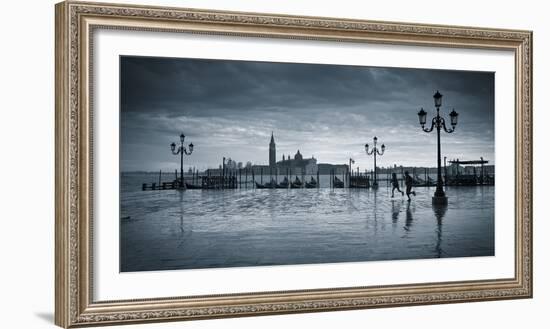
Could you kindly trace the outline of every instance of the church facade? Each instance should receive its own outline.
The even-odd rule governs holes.
[[[272,170],[277,170],[279,173],[284,174],[289,173],[295,175],[305,175],[309,174],[312,175],[317,173],[317,160],[313,156],[310,158],[304,158],[298,149],[297,152],[292,159],[289,154],[286,158],[283,153],[281,161],[276,161],[276,145],[273,133],[272,132],[271,139],[269,145],[269,168]]]

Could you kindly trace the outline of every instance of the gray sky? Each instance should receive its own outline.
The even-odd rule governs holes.
[[[436,133],[423,133],[418,123],[417,113],[422,106],[428,113],[428,123],[435,112],[432,95],[438,90],[444,95],[441,112],[450,124],[448,113],[454,108],[459,114],[457,130],[453,134],[442,133],[442,156],[473,160],[482,156],[494,165],[494,74],[490,72],[478,72],[329,65],[276,63],[218,60],[130,57],[122,56],[121,62],[121,170],[171,171],[179,167],[179,158],[171,154],[169,143],[178,142],[181,131],[186,135],[186,144],[193,142],[195,149],[192,155],[184,157],[185,167],[194,166],[200,169],[219,166],[223,156],[245,163],[268,164],[268,144],[273,130],[277,147],[277,159],[289,154],[294,155],[298,149],[306,157],[315,156],[320,163],[347,163],[350,156],[356,160],[355,166],[372,168],[372,157],[366,157],[364,143],[372,144],[373,135],[386,145],[386,153],[377,159],[379,166],[401,165],[436,166]]]

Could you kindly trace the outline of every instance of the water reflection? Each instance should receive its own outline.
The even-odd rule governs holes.
[[[436,251],[437,258],[441,258],[443,253],[442,246],[442,225],[444,217],[447,211],[447,206],[445,205],[434,205],[432,206],[436,221],[437,222],[436,235],[437,235],[435,251]]]
[[[399,215],[401,210],[401,206],[403,202],[404,201],[398,202],[394,200],[391,200],[392,207],[392,223],[395,224],[397,223],[399,219]]]
[[[378,205],[377,196],[378,189],[374,189],[373,191],[372,189],[372,196],[373,200],[372,207],[373,214],[372,215],[373,221],[374,231],[373,231],[375,235],[378,235],[378,223],[379,225],[378,218],[377,214],[378,216],[379,209]],[[384,224],[383,221],[382,224]]]
[[[192,238],[193,230],[193,219],[191,216],[186,216],[186,210],[189,205],[185,201],[185,192],[181,191],[177,191],[178,195],[178,204],[179,224],[179,234],[178,232],[179,237],[177,238],[179,241],[177,245],[177,249],[179,249],[188,241]],[[187,221],[183,219],[186,217]]]
[[[409,231],[411,226],[412,226],[413,220],[413,210],[411,210],[411,202],[407,202],[406,213],[406,218],[405,225],[404,229],[408,231]]]
[[[180,230],[182,234],[182,238],[183,237],[183,233],[185,232],[183,224],[183,210],[184,212],[183,203],[183,195],[182,191],[178,191],[179,193],[179,202],[180,226]]]
[[[184,220],[183,221],[184,214],[183,195],[182,191],[178,191],[179,193],[179,206],[180,232],[179,236],[180,235],[179,239],[180,241],[177,246],[178,250],[183,245],[185,241],[185,237]]]
[[[285,264],[296,264],[445,257],[494,256],[494,188],[482,187],[486,190],[471,188],[454,188],[448,190],[449,202],[448,208],[432,207],[433,188],[418,189],[418,196],[409,203],[403,198],[389,198],[389,191],[379,187],[378,191],[362,189],[326,189],[208,190],[166,191],[155,193],[148,191],[126,192],[121,200],[121,267],[123,271],[188,268],[204,268]],[[446,225],[443,233],[443,220]]]

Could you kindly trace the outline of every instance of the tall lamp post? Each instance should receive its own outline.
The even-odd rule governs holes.
[[[432,199],[432,204],[447,204],[447,198],[443,189],[443,182],[441,172],[441,152],[440,133],[442,129],[448,133],[453,133],[457,125],[458,113],[453,109],[450,114],[451,125],[451,129],[446,128],[445,119],[439,115],[440,109],[442,102],[442,95],[437,91],[433,96],[436,109],[436,116],[432,118],[431,127],[425,129],[427,112],[422,107],[418,114],[419,122],[423,131],[429,133],[436,127],[437,133],[437,155],[438,173],[436,190]]]
[[[180,154],[180,184],[179,188],[181,189],[185,189],[184,179],[183,172],[183,158],[184,154],[187,155],[191,155],[194,146],[192,142],[188,145],[189,151],[187,149],[184,144],[185,136],[183,133],[180,135],[180,139],[181,145],[176,148],[176,143],[171,143],[171,150],[174,155],[176,155]]]
[[[348,188],[351,184],[351,180],[352,168],[352,164],[355,164],[355,160],[351,158],[349,158],[349,162],[348,177]]]
[[[378,149],[377,144],[377,138],[376,135],[373,139],[374,144],[372,149],[369,153],[369,144],[365,144],[365,150],[367,155],[374,155],[374,172],[373,183],[373,187],[376,188],[378,187],[377,178],[377,171],[376,158],[377,154],[381,156],[384,154],[385,149],[385,145],[383,144],[381,145],[381,149]]]

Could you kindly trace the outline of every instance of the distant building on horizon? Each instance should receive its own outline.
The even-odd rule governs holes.
[[[322,175],[328,175],[332,174],[337,175],[347,174],[348,172],[349,166],[346,164],[335,164],[319,163],[318,166],[319,174]]]
[[[269,146],[269,165],[271,168],[275,168],[276,166],[276,145],[274,139],[273,131],[272,130],[271,138]]]
[[[269,147],[269,173],[275,173],[283,175],[289,173],[298,175],[305,174],[317,174],[317,160],[313,156],[310,158],[304,159],[302,155],[298,149],[296,153],[292,159],[289,154],[286,159],[284,153],[281,161],[276,161],[276,145],[274,135],[272,131]],[[253,167],[259,167],[258,165]]]
[[[316,174],[318,169],[317,164],[317,160],[313,157],[304,159],[302,155],[298,149],[297,152],[291,160],[290,154],[285,160],[285,155],[282,156],[282,160],[277,162],[276,166],[280,173],[285,173],[288,171],[294,174]]]
[[[333,169],[335,173],[342,173],[347,171],[347,165],[322,164],[320,168],[315,157],[305,158],[298,149],[294,156],[282,154],[281,160],[276,161],[276,145],[274,133],[272,132],[269,144],[269,166],[255,165],[251,167],[256,171],[261,170],[264,174],[283,175],[289,174],[290,175],[315,175],[319,171],[320,174],[330,174]]]
[[[318,164],[317,159],[313,156],[305,159],[299,149],[292,158],[291,155],[282,155],[281,160],[276,161],[276,144],[274,134],[272,131],[268,149],[268,165],[254,165],[248,160],[243,168],[243,163],[228,158],[225,166],[225,170],[229,170],[250,169],[255,175],[282,176],[289,175],[293,176],[308,175],[315,175],[318,173],[322,175],[336,174],[334,175],[346,174],[348,170],[348,165],[344,164],[330,164],[326,163]],[[212,175],[219,175],[222,171],[221,164],[219,169],[207,169],[205,172]]]

